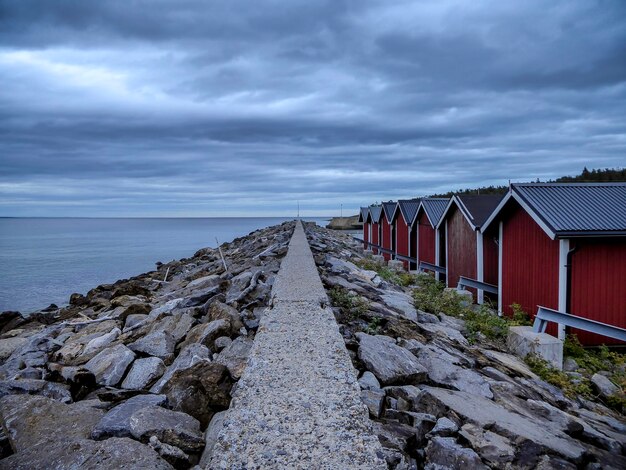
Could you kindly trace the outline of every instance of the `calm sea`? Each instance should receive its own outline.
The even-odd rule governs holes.
[[[100,284],[109,283],[154,269],[157,261],[163,262],[191,256],[200,248],[216,246],[216,238],[222,243],[247,234],[254,230],[283,222],[291,218],[104,218],[0,218],[0,310],[16,310],[28,312],[43,308],[52,303],[59,305],[67,304],[70,294],[76,292],[83,293]],[[325,225],[329,218],[309,218],[321,225]]]

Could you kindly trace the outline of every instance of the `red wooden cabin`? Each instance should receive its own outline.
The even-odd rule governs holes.
[[[379,205],[369,206],[370,231],[369,236],[370,242],[374,245],[380,245],[382,238],[382,233],[381,218],[383,218],[382,210],[382,206]],[[371,247],[374,254],[378,254],[379,250],[375,247]]]
[[[396,254],[402,256],[415,260],[410,262],[405,259],[401,259],[404,265],[405,269],[416,269],[416,248],[411,244],[416,244],[412,235],[415,232],[414,225],[415,216],[419,205],[419,199],[413,199],[411,200],[399,200],[394,213],[392,223],[395,228],[396,242]]]
[[[371,220],[369,216],[369,208],[365,207],[361,207],[360,210],[358,222],[363,224],[362,227],[362,238],[364,242],[364,249],[369,248],[368,243],[370,240],[370,234]]]
[[[437,240],[438,234],[437,229],[437,225],[449,202],[449,198],[422,198],[416,213],[414,225],[415,241],[416,253],[418,265],[422,261],[436,265],[445,266],[445,262],[437,258]],[[445,256],[441,258],[445,260]]]
[[[528,313],[534,316],[539,305],[626,329],[626,183],[531,183],[511,185],[509,192],[483,227],[484,235],[498,233],[500,253],[499,294],[499,311],[511,315],[511,304],[518,303]],[[581,342],[586,345],[613,344],[617,341],[587,332],[571,330],[577,334]],[[557,329],[552,323],[547,332],[564,337],[564,328]]]
[[[502,195],[455,195],[450,200],[439,222],[437,228],[444,233],[444,243],[440,250],[439,260],[445,259],[446,275],[446,286],[451,287],[457,287],[460,276],[479,281],[496,285],[498,281],[498,266],[497,262],[498,250],[497,242],[493,238],[483,237],[480,228],[489,217],[502,199]],[[470,289],[475,295],[478,303],[482,303],[484,294],[482,290],[477,291]]]
[[[396,210],[397,202],[389,201],[382,203],[384,217],[382,217],[382,241],[381,245],[385,250],[389,250],[395,254],[395,246],[396,242],[395,233],[395,228],[392,224],[393,216]],[[383,251],[383,256],[387,261],[393,258],[393,255],[387,251]]]

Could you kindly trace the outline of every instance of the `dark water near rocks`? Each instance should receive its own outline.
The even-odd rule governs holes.
[[[109,283],[154,269],[157,261],[163,262],[191,256],[200,248],[216,246],[215,237],[222,243],[247,234],[257,229],[281,223],[292,218],[113,218],[100,219],[79,218],[0,218],[0,310],[16,310],[28,312],[43,308],[52,303],[63,305],[67,303],[71,292],[83,293],[100,284]],[[324,226],[329,218],[309,218]]]

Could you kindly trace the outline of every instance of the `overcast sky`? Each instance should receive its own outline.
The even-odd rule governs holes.
[[[584,167],[614,167],[626,165],[626,0],[424,1],[234,1],[174,0],[170,1],[0,0],[0,216],[155,216],[293,215],[298,199],[304,215],[331,215],[356,211],[359,206],[384,199],[404,198],[467,187],[576,174]]]

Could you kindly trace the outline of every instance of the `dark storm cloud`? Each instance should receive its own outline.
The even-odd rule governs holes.
[[[578,173],[584,167],[624,166],[626,137],[626,3],[619,1],[552,1],[502,2],[266,1],[262,2],[146,1],[0,1],[0,215],[168,215],[277,214],[292,213],[297,199],[310,214],[336,213],[340,202],[353,210],[374,200],[421,195],[458,188]]]

